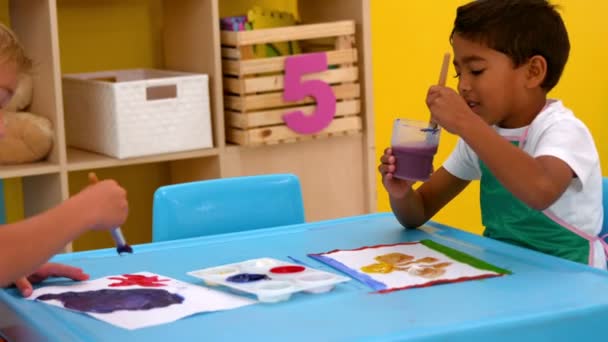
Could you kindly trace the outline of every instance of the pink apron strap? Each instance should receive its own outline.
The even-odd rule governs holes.
[[[608,259],[608,243],[605,241],[608,236],[608,234],[605,234],[600,237],[599,238],[600,241],[603,247],[605,254],[607,257]]]
[[[602,244],[605,252],[608,257],[608,245],[603,239],[596,235],[591,235],[569,224],[555,215],[553,212],[546,208],[543,212],[546,216],[556,223],[576,234],[589,242],[589,248],[588,265],[594,266],[594,245],[595,241],[599,240]]]
[[[554,213],[548,209],[542,211],[546,216],[556,223],[576,234],[589,242],[589,250],[588,263],[590,266],[594,266],[594,245],[595,241],[600,241],[603,247],[605,254],[608,260],[608,243],[606,243],[605,238],[608,237],[608,233],[600,237],[596,235],[592,235],[588,234],[581,230],[569,224],[558,217]],[[528,126],[522,135],[518,137],[505,137],[511,141],[518,141],[518,146],[523,149],[524,146],[527,141],[530,126]],[[549,105],[548,101],[543,109],[543,110]]]

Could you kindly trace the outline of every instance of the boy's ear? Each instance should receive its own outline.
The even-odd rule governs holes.
[[[535,55],[528,60],[527,66],[526,85],[530,88],[540,87],[546,77],[547,73],[547,63],[545,58],[539,55]]]

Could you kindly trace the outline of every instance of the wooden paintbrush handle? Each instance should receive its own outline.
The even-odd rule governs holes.
[[[443,86],[445,86],[447,78],[447,73],[449,68],[449,64],[451,56],[449,52],[446,52],[443,59],[440,73],[438,83],[438,85]],[[430,127],[434,129],[436,129],[438,124],[431,119],[430,123]]]
[[[442,86],[446,86],[447,74],[451,57],[450,53],[445,53],[444,56],[441,69],[439,78],[438,85]]]

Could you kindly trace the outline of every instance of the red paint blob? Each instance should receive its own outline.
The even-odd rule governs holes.
[[[273,273],[281,274],[296,273],[301,272],[305,270],[305,267],[301,266],[291,265],[289,266],[280,266],[270,269],[270,272]]]
[[[144,287],[154,287],[167,286],[161,282],[169,281],[169,279],[159,279],[158,276],[150,276],[127,274],[125,274],[121,277],[108,277],[108,279],[116,280],[120,281],[113,283],[109,284],[110,287],[117,287],[138,285]]]

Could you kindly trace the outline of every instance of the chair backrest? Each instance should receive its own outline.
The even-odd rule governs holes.
[[[600,236],[603,236],[604,234],[608,234],[608,177],[604,177],[603,180],[603,205],[604,217],[602,229]]]
[[[271,174],[207,180],[164,186],[157,189],[154,195],[153,210],[153,242],[162,241],[271,227],[301,223],[305,222],[303,202],[299,179],[294,174]]]

